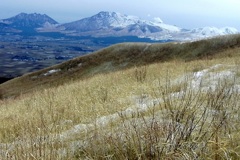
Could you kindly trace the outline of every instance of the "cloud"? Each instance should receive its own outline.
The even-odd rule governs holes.
[[[155,16],[154,21],[158,23],[162,23],[164,22],[160,19],[162,18],[156,17]]]

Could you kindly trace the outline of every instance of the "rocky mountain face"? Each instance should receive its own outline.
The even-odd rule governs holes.
[[[69,23],[63,24],[58,27],[62,32],[67,31],[71,31],[79,35],[83,35],[106,36],[135,36],[144,37],[147,35],[155,34],[156,33],[160,33],[162,34],[170,32],[179,32],[181,29],[177,27],[170,25],[168,25],[158,21],[154,22],[143,20],[135,16],[129,16],[114,12],[101,12],[89,18],[85,18],[81,20]]]
[[[45,14],[39,14],[35,13],[31,14],[21,13],[13,17],[6,19],[1,20],[1,23],[5,25],[10,28],[12,28],[20,30],[24,30],[35,29],[40,27],[44,27],[46,24],[50,24],[55,25],[59,23],[57,22]]]
[[[185,40],[193,40],[205,38],[222,35],[233,34],[239,33],[237,29],[230,27],[220,28],[212,27],[196,28],[191,30],[189,29],[185,29],[172,25],[164,23],[160,18],[156,18],[152,21],[145,20],[138,18],[140,17],[125,15],[114,12],[101,12],[93,16],[86,18],[73,22],[60,25],[58,28],[60,32],[73,35],[88,35],[97,37],[112,36],[136,36],[146,38],[150,38],[156,40],[163,40],[167,39],[184,41]]]
[[[117,28],[122,29],[127,26],[130,25],[138,23],[139,19],[137,18],[123,15],[113,12],[101,12],[89,18],[84,18],[84,19],[69,23],[61,25],[62,28],[63,26],[65,30],[74,30],[79,32],[83,32],[100,30]]]

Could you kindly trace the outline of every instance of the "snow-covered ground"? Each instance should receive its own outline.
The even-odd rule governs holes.
[[[62,70],[58,69],[52,69],[54,70],[50,70],[42,75],[47,76],[58,72]]]
[[[236,72],[234,70],[234,65],[230,66],[226,66],[222,64],[218,64],[211,67],[193,73],[187,74],[181,77],[176,80],[171,84],[182,83],[186,81],[186,77],[190,80],[188,84],[188,88],[193,91],[197,91],[196,92],[200,90],[204,92],[208,91],[210,88],[213,92],[215,90],[221,81],[231,81],[235,79]],[[84,132],[89,126],[89,128],[98,126],[101,127],[107,126],[108,124],[118,120],[120,119],[120,115],[124,115],[128,117],[134,114],[135,114],[148,111],[148,110],[164,101],[160,98],[154,99],[151,98],[147,95],[139,95],[141,96],[132,97],[134,98],[136,102],[134,106],[129,106],[126,110],[115,113],[111,115],[104,116],[96,119],[96,123],[88,124],[79,124],[75,126],[71,129],[60,134],[60,137],[64,139],[68,139],[70,137],[74,134],[78,134],[80,132]],[[238,84],[233,85],[235,86],[230,86],[236,91],[240,91],[240,85]],[[183,92],[181,91],[179,92],[173,93],[170,95],[178,97]],[[225,67],[227,68],[220,71],[216,71],[220,68],[224,68]]]

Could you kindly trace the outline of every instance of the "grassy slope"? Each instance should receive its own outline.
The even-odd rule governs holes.
[[[7,158],[7,153],[14,159],[63,159],[109,159],[217,159],[239,159],[240,152],[239,147],[240,143],[239,134],[239,91],[227,90],[233,86],[240,86],[240,59],[239,36],[190,43],[178,44],[155,44],[150,46],[146,44],[120,44],[86,56],[55,66],[57,69],[61,68],[64,73],[59,72],[50,76],[39,77],[33,81],[30,77],[41,75],[51,69],[48,69],[24,76],[2,85],[5,89],[12,90],[12,94],[17,94],[16,89],[12,89],[10,86],[22,84],[23,89],[35,90],[28,94],[24,94],[14,99],[7,99],[0,102],[0,158]],[[186,89],[186,85],[190,84],[192,75],[199,72],[199,76],[203,71],[220,64],[220,67],[210,70],[209,75],[219,71],[226,75],[230,71],[234,73],[234,77],[226,77],[226,81],[221,82],[216,92],[210,90],[206,92],[190,90],[191,88]],[[126,113],[121,111],[131,111],[131,106],[142,106],[153,99],[156,107],[145,112],[139,111],[129,115],[119,114],[121,118],[101,127],[100,122],[105,122],[107,116],[117,113]],[[176,98],[167,95],[184,90],[188,93]],[[174,84],[175,80],[181,78],[185,73],[184,80]],[[39,88],[49,87],[49,81],[54,85],[47,89],[37,90]],[[212,81],[201,84],[207,86]],[[104,75],[96,73],[110,72]],[[162,104],[159,98],[163,98]],[[42,86],[35,86],[40,83]],[[83,126],[88,126],[87,130]],[[120,70],[114,72],[108,71]],[[76,67],[80,63],[80,67]],[[129,69],[119,70],[125,68]]]
[[[164,62],[174,60],[179,60],[188,61],[207,58],[214,58],[214,55],[219,54],[219,52],[240,47],[240,35],[233,36],[228,36],[206,40],[199,41],[190,43],[176,43],[158,44],[130,43],[118,44],[96,52],[91,54],[68,61],[59,65],[54,66],[37,72],[28,74],[18,78],[12,80],[6,83],[0,85],[0,90],[3,97],[15,96],[24,93],[30,92],[41,88],[50,87],[68,82],[70,80],[82,79],[90,77],[98,73],[104,73],[124,69],[131,67],[143,65],[160,62]],[[43,76],[43,74],[52,69],[61,69],[61,72],[56,73],[48,76]]]

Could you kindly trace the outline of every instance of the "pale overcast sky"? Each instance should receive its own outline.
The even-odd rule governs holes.
[[[223,27],[228,26],[237,28],[240,32],[240,0],[1,0],[0,5],[0,19],[9,18],[21,12],[30,13],[34,13],[34,12],[48,15],[57,21],[61,23],[69,22],[81,19],[82,18],[89,17],[101,11],[115,11],[124,14],[137,16],[143,19],[152,19],[159,16],[165,23],[176,25],[179,27],[190,29],[198,27],[212,26],[219,27]]]

